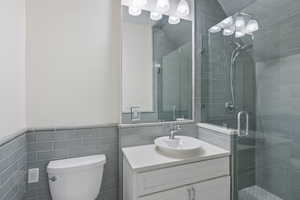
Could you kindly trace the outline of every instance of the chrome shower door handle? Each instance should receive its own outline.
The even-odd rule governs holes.
[[[246,116],[246,122],[245,135],[243,136],[248,136],[249,134],[249,116],[248,112],[244,111],[241,111],[238,113],[237,122],[238,136],[242,136],[241,131],[242,133],[241,126],[241,116],[244,115]]]

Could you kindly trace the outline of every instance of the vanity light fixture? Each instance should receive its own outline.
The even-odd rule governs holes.
[[[234,34],[236,38],[240,38],[245,36],[246,35],[250,35],[253,40],[254,36],[253,33],[259,30],[259,24],[257,20],[253,18],[254,17],[246,13],[242,13],[237,13],[232,16],[230,16],[225,19],[216,25],[215,25],[207,30],[211,33],[216,33],[222,31],[224,36],[230,36]]]
[[[168,21],[169,24],[176,24],[180,23],[181,19],[180,17],[185,17],[189,15],[190,13],[190,8],[188,3],[187,0],[180,0],[176,8],[176,14],[174,15],[170,15]],[[151,20],[157,21],[161,19],[164,13],[167,14],[170,9],[170,0],[157,0],[156,4],[156,8],[155,11],[151,11],[151,12],[150,16]],[[128,9],[128,13],[133,16],[138,16],[142,13],[142,9],[147,5],[148,1],[149,0],[131,0],[131,3]],[[212,31],[222,31],[218,27],[214,27],[215,30],[212,29]],[[227,21],[230,19],[226,19]]]
[[[185,0],[180,0],[179,5],[178,3],[177,9],[176,11],[179,16],[181,17],[185,17],[189,15],[190,11],[189,5],[187,1]]]
[[[237,29],[241,29],[245,27],[245,20],[243,16],[237,16],[235,21],[235,25]]]
[[[247,33],[252,33],[258,30],[259,28],[258,22],[256,20],[252,19],[247,23],[246,29]]]
[[[162,19],[162,14],[158,12],[153,11],[152,13],[151,11],[150,17],[152,20],[157,21],[161,19]]]
[[[157,2],[156,7],[159,12],[162,13],[168,12],[170,8],[170,4],[169,0],[157,0]]]
[[[212,27],[209,29],[210,34],[211,33],[216,33],[221,31],[223,29],[218,25],[216,25]]]
[[[131,6],[136,8],[140,8],[141,9],[147,5],[147,0],[132,0]]]
[[[234,21],[233,17],[231,16],[229,17],[228,17],[222,21],[220,22],[220,26],[224,28],[225,27],[232,26]]]
[[[240,38],[244,36],[245,36],[245,32],[243,31],[237,31],[236,30],[235,35],[236,38]]]
[[[176,16],[169,16],[168,21],[168,23],[174,25],[180,23],[180,18]]]
[[[139,8],[135,7],[133,7],[132,6],[128,8],[128,13],[133,16],[139,16],[142,12],[143,11]]]
[[[234,34],[235,32],[235,27],[233,26],[232,26],[225,28],[223,31],[223,35],[226,36],[230,36]]]

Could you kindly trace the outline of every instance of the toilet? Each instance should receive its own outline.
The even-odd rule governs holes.
[[[48,175],[50,191],[53,200],[95,200],[99,193],[101,185],[104,167],[106,160],[105,155],[93,155],[91,156],[81,157],[54,161],[50,161],[47,167],[47,171]]]

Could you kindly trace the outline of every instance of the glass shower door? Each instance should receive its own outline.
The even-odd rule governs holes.
[[[256,187],[256,173],[259,173],[256,170],[256,143],[255,132],[251,130],[251,133],[247,136],[242,136],[234,135],[232,138],[232,196],[232,200],[250,200],[255,199],[255,197],[251,197],[251,193],[255,194],[258,192],[252,192]],[[256,199],[259,200],[260,198]]]
[[[233,200],[300,200],[300,194],[300,57],[300,0],[261,0],[251,1],[242,8],[236,9],[241,4],[235,3],[234,8],[220,0],[219,2],[227,17],[237,13],[248,14],[259,22],[259,29],[254,35],[237,38],[233,35],[225,37],[222,32],[208,34],[203,36],[203,43],[205,51],[202,56],[201,81],[201,118],[205,122],[237,130],[237,114],[241,111],[248,111],[250,118],[249,135],[233,136],[232,141],[232,154],[233,158],[232,169],[233,185],[232,190]],[[243,117],[243,128],[245,127],[245,118]]]
[[[281,1],[273,0],[264,1],[258,0],[244,8],[238,12],[251,13],[258,21],[261,29],[255,34],[252,42],[253,46],[251,52],[251,56],[253,60],[253,65],[247,65],[254,68],[255,73],[252,77],[247,73],[242,75],[254,81],[249,85],[248,90],[254,89],[255,93],[253,101],[241,102],[245,106],[252,104],[255,112],[249,115],[253,124],[250,128],[249,136],[234,136],[232,147],[234,160],[233,167],[235,200],[300,200],[300,194],[300,81],[300,1],[290,0]],[[236,64],[237,69],[247,64],[241,59]],[[244,43],[249,42],[249,40],[241,39]],[[236,79],[236,85],[240,84],[240,81]]]

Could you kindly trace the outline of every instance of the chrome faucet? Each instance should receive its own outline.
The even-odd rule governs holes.
[[[175,125],[171,125],[170,134],[169,139],[173,139],[171,140],[175,139],[175,134],[182,130],[182,127],[179,125],[173,124]]]
[[[241,116],[244,115],[245,115],[246,119],[246,125],[245,132],[245,136],[248,136],[249,132],[249,116],[248,112],[244,111],[240,111],[238,114],[237,119],[237,123],[238,135],[241,136],[242,136],[241,133],[242,132],[241,127]]]

